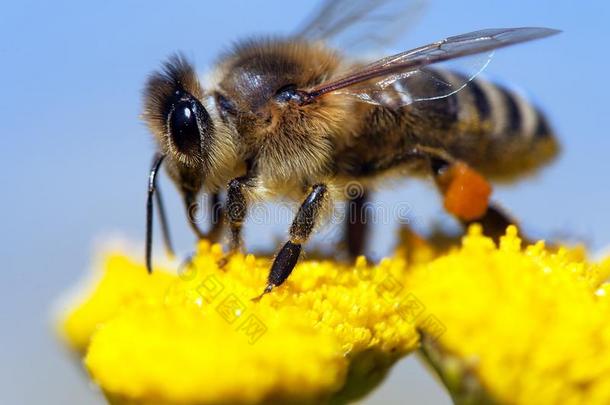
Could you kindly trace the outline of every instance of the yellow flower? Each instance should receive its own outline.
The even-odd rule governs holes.
[[[328,261],[303,261],[285,285],[256,302],[251,301],[265,284],[270,259],[237,255],[221,271],[216,264],[222,255],[220,246],[200,243],[191,267],[179,276],[156,270],[150,277],[143,266],[119,254],[110,255],[106,261],[103,277],[89,298],[68,315],[63,324],[63,333],[75,350],[85,354],[84,361],[94,381],[99,384],[111,402],[152,404],[249,403],[318,403],[330,400],[343,401],[363,395],[377,383],[396,360],[417,347],[418,337],[413,320],[402,319],[397,309],[399,296],[390,296],[384,288],[388,280],[404,279],[407,267],[402,259],[386,260],[373,268],[361,257],[353,267]]]
[[[586,263],[583,250],[561,248],[555,253],[548,252],[540,242],[521,251],[515,228],[511,227],[497,249],[488,239],[480,237],[479,228],[473,228],[463,244],[461,251],[439,258],[411,276],[410,280],[419,299],[446,325],[446,331],[436,342],[428,341],[424,344],[424,353],[437,369],[456,400],[466,402],[491,402],[529,404],[610,404],[610,302],[608,298],[609,286],[603,283],[610,273],[610,259],[598,264]]]
[[[270,259],[237,255],[222,270],[216,265],[222,254],[220,246],[201,241],[191,266],[178,276],[159,269],[150,277],[143,266],[119,253],[108,254],[101,279],[87,298],[68,313],[59,326],[67,342],[83,356],[87,370],[112,404],[169,404],[346,403],[364,395],[374,388],[398,359],[417,349],[436,371],[456,401],[512,403],[607,403],[610,399],[610,328],[608,324],[610,287],[602,283],[610,272],[610,259],[597,265],[586,262],[583,251],[562,249],[552,254],[540,243],[522,250],[515,229],[511,227],[498,248],[474,226],[460,248],[438,257],[434,249],[419,239],[402,245],[394,256],[372,266],[362,258],[350,265],[332,261],[302,260],[286,283],[257,302],[252,301],[265,283]]]

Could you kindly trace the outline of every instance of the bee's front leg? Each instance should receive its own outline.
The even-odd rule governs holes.
[[[275,258],[268,276],[267,285],[259,298],[263,295],[272,291],[273,288],[280,285],[288,278],[295,266],[301,253],[302,244],[306,242],[310,237],[324,207],[329,202],[328,193],[328,187],[324,184],[315,184],[311,189],[309,194],[301,205],[293,221],[289,230],[289,240],[283,246],[278,253]]]
[[[255,183],[254,177],[250,175],[247,175],[235,178],[228,183],[226,203],[224,213],[229,226],[230,234],[229,251],[219,264],[222,267],[227,263],[230,256],[241,251],[243,246],[242,233],[242,228],[247,214],[248,206],[248,190],[253,188]]]

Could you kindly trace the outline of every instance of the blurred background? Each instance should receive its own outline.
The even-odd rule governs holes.
[[[289,33],[314,7],[314,3],[274,1],[259,2],[228,0],[220,2],[188,1],[25,1],[3,3],[0,15],[0,168],[2,232],[0,236],[0,256],[3,260],[0,282],[2,332],[0,336],[0,402],[7,404],[103,404],[103,399],[88,383],[77,362],[60,346],[52,330],[52,310],[59,297],[86,273],[101,242],[118,235],[141,248],[144,235],[144,208],[147,172],[154,149],[151,136],[138,117],[141,107],[141,91],[145,77],[173,52],[181,49],[204,73],[219,52],[236,39],[255,33]],[[560,36],[498,51],[484,75],[524,89],[548,114],[564,147],[560,160],[536,176],[514,185],[498,187],[494,196],[523,222],[526,231],[539,238],[563,238],[587,243],[593,253],[610,243],[610,216],[607,211],[610,194],[606,176],[610,168],[610,140],[607,127],[610,58],[605,41],[610,37],[610,4],[603,1],[547,1],[431,0],[422,20],[388,51],[399,51],[448,36],[483,28],[513,26],[546,26],[565,30]],[[380,390],[363,403],[449,403],[445,393],[412,357],[400,363]],[[433,187],[411,180],[375,194],[374,199],[392,204],[407,201],[415,227],[423,231],[435,221],[447,221]],[[185,222],[181,205],[171,183],[162,179],[175,243],[184,254],[193,247],[193,238]],[[276,225],[252,224],[246,228],[247,249],[269,249],[286,233],[287,221]],[[394,225],[384,224],[376,227],[371,253],[378,257],[391,251]]]

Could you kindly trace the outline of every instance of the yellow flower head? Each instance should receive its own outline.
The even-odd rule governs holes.
[[[395,281],[405,279],[407,267],[402,259],[386,260],[376,267],[369,266],[362,257],[353,267],[328,261],[304,261],[285,285],[257,302],[252,301],[264,285],[270,264],[270,259],[237,255],[221,271],[216,264],[223,255],[219,246],[201,242],[191,265],[177,277],[158,270],[150,277],[143,266],[119,254],[111,255],[107,258],[103,277],[91,296],[66,318],[63,328],[68,341],[78,350],[85,353],[85,364],[95,382],[100,385],[111,400],[126,403],[279,403],[296,402],[317,403],[360,396],[374,386],[396,360],[417,347],[418,338],[413,320],[402,318],[398,309],[400,297],[387,291]]]
[[[561,249],[552,254],[540,243],[522,250],[515,229],[511,227],[498,248],[474,226],[460,248],[435,259],[434,249],[422,242],[401,247],[395,256],[372,266],[361,257],[352,266],[331,261],[303,260],[286,283],[258,301],[250,300],[261,292],[271,260],[238,254],[221,270],[217,264],[222,255],[220,246],[201,242],[190,266],[176,276],[160,269],[148,276],[143,265],[117,253],[107,256],[102,277],[88,297],[68,313],[61,325],[62,333],[75,350],[83,354],[87,371],[112,403],[147,404],[173,404],[344,403],[360,397],[376,386],[397,359],[419,348],[457,401],[536,403],[610,401],[610,329],[607,325],[609,288],[601,283],[610,272],[610,260],[597,265],[585,262],[581,251]]]
[[[410,280],[419,298],[446,326],[446,333],[424,348],[455,398],[463,400],[477,398],[475,402],[482,401],[479,393],[500,403],[539,404],[601,404],[610,403],[610,307],[607,295],[608,285],[602,283],[610,274],[610,260],[597,264],[586,263],[583,250],[562,248],[552,253],[546,250],[542,241],[523,250],[515,228],[511,226],[497,249],[489,239],[480,236],[480,228],[474,227],[465,239],[461,251],[438,258],[412,276]],[[482,392],[472,392],[467,384],[474,378]]]

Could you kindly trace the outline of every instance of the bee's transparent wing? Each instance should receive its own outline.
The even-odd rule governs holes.
[[[327,93],[333,92],[354,95],[363,101],[378,104],[387,104],[393,107],[419,101],[445,97],[461,89],[488,64],[493,50],[515,44],[545,37],[558,33],[560,31],[544,28],[509,28],[505,29],[488,29],[451,37],[428,45],[383,58],[375,62],[355,69],[305,91],[310,102]],[[479,62],[480,67],[474,74],[458,82],[445,80],[427,66],[464,57],[478,54],[484,57]],[[396,94],[392,101],[388,101],[388,90]]]
[[[494,52],[462,58],[461,63],[448,69],[432,67],[426,67],[388,75],[376,80],[371,80],[335,91],[335,93],[351,96],[370,104],[381,105],[395,109],[417,102],[445,98],[458,92],[464,88],[473,80],[482,73],[492,60]]]
[[[324,0],[316,11],[293,36],[311,41],[321,41],[328,42],[342,50],[353,53],[357,52],[364,53],[382,48],[390,44],[416,23],[422,15],[428,0]]]

